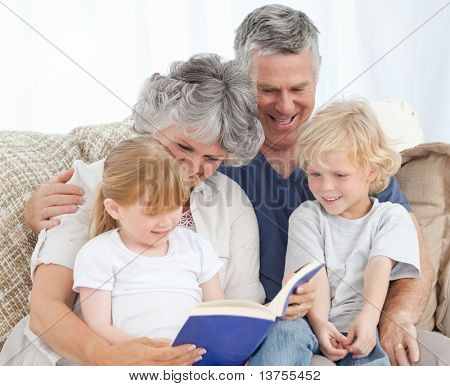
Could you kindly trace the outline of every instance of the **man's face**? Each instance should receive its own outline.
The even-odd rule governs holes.
[[[258,103],[259,113],[258,117],[264,129],[265,135],[265,145],[273,149],[281,150],[291,147],[297,140],[301,126],[310,116],[314,108],[315,101],[316,83],[312,67],[311,51],[307,51],[297,54],[279,54],[264,56],[256,54],[252,55],[252,72],[256,76],[258,92]]]

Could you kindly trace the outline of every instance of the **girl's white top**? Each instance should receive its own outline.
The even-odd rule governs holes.
[[[202,291],[200,286],[212,278],[222,266],[222,262],[208,241],[198,234],[177,226],[169,235],[169,247],[165,256],[148,257],[126,248],[116,228],[92,239],[83,246],[77,255],[74,268],[74,291],[79,292],[80,286],[105,291],[111,291],[112,322],[115,327],[134,337],[147,336],[153,338],[165,338],[173,340],[188,317],[190,309],[202,301]]]

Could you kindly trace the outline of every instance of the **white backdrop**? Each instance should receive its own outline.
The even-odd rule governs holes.
[[[231,60],[234,31],[249,11],[270,1],[144,0],[86,0],[70,1],[48,0],[0,0],[0,88],[1,130],[33,130],[47,132],[65,132],[77,126],[121,120],[129,114],[143,80],[153,72],[165,72],[172,61],[186,58],[196,52],[215,52]],[[450,142],[450,8],[445,0],[343,0],[285,1],[278,2],[302,10],[309,15],[321,31],[320,46],[323,58],[318,90],[317,107],[345,89],[345,94],[359,94],[371,100],[403,99],[419,113],[426,140]],[[47,41],[56,46],[74,61],[76,65]]]

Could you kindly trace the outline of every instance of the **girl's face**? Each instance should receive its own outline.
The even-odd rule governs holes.
[[[140,251],[146,248],[153,247],[158,247],[166,244],[171,230],[178,224],[182,214],[182,206],[176,209],[165,213],[154,215],[145,214],[142,207],[138,202],[130,206],[120,206],[114,201],[110,199],[105,199],[105,206],[111,216],[120,222],[120,234],[127,246],[131,249],[135,249]]]
[[[363,169],[351,162],[349,158],[342,152],[335,151],[326,153],[321,163],[313,161],[309,163],[307,172],[309,187],[314,196],[329,214],[338,215],[347,219],[357,219],[362,217],[369,212],[372,205],[368,196],[370,184],[376,176],[372,171],[368,176]]]
[[[181,161],[183,167],[188,174],[189,180],[191,187],[195,186],[199,181],[203,181],[214,173],[226,157],[228,153],[217,143],[210,145],[206,145],[195,141],[186,136],[183,128],[174,124],[155,133],[153,137],[168,149],[177,160]]]

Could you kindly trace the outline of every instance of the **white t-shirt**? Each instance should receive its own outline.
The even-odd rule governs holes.
[[[364,270],[371,257],[385,256],[397,262],[390,273],[390,280],[405,278],[414,278],[420,276],[420,260],[417,233],[409,213],[401,205],[388,202],[379,203],[377,199],[373,199],[373,205],[369,213],[360,219],[350,220],[326,212],[317,201],[307,201],[294,211],[289,220],[289,238],[286,258],[285,273],[293,272],[307,263],[317,260],[325,263],[330,286],[331,304],[329,319],[340,332],[347,332],[350,324],[362,308],[364,302],[363,293],[364,284],[363,280]]]
[[[116,228],[92,239],[83,246],[77,255],[74,268],[74,291],[79,292],[79,287],[85,287],[112,291],[112,321],[114,326],[133,336],[147,336],[153,338],[161,338],[174,339],[194,306],[203,300],[200,285],[211,279],[223,266],[217,254],[208,241],[200,235],[176,226],[169,236],[169,245],[167,255],[159,257],[149,257],[141,255],[127,248],[122,241]]]

